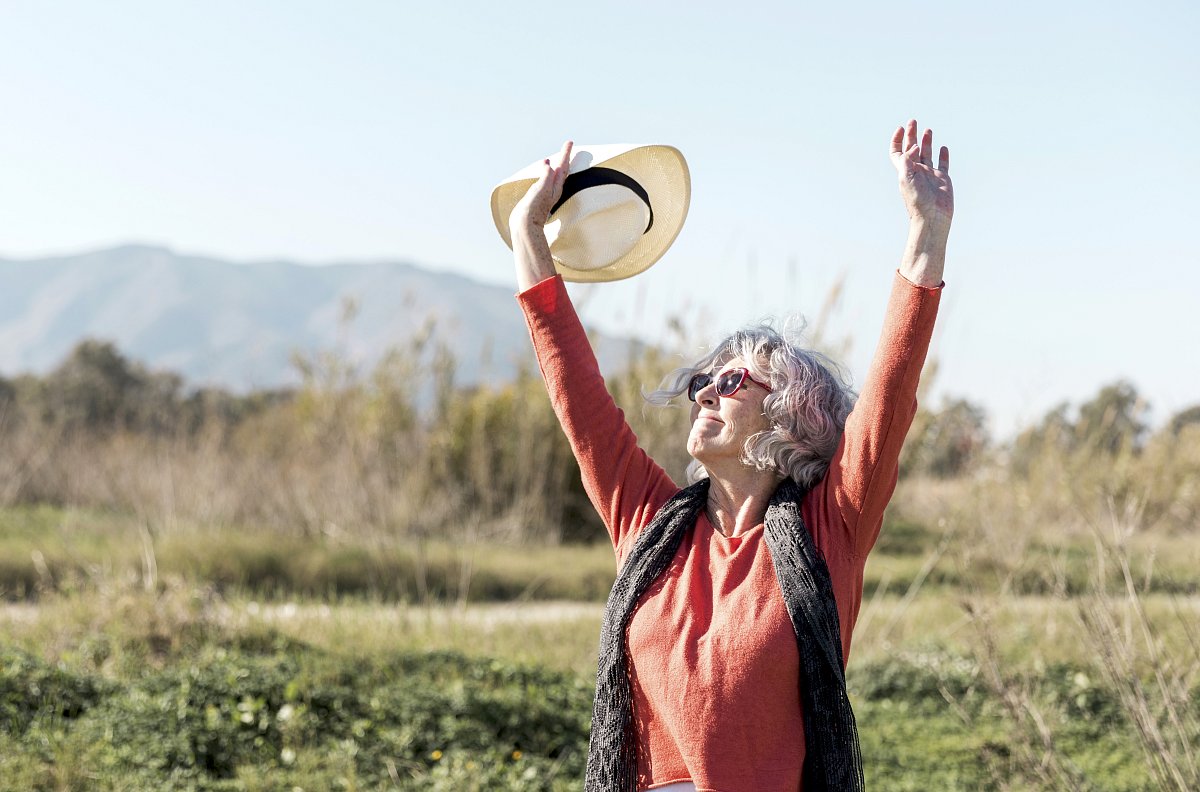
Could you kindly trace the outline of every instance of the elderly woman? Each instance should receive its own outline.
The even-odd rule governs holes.
[[[605,387],[583,329],[556,272],[543,228],[569,171],[572,143],[566,143],[513,211],[509,221],[522,307],[554,408],[577,457],[587,492],[608,530],[620,568],[604,617],[586,784],[587,790],[855,790],[863,786],[857,734],[845,687],[844,668],[861,602],[864,566],[896,483],[900,449],[916,409],[915,394],[937,311],[953,200],[946,147],[933,163],[932,134],[911,121],[893,134],[890,151],[910,220],[909,235],[887,308],[882,336],[857,403],[824,357],[794,345],[764,326],[735,332],[699,362],[670,376],[659,393],[692,400],[687,450],[694,457],[692,485],[682,490],[642,449]]]

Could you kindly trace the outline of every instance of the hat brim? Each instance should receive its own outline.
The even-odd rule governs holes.
[[[565,280],[576,282],[604,282],[624,279],[641,273],[661,259],[680,233],[690,205],[690,173],[682,153],[670,145],[625,145],[577,146],[573,152],[569,173],[575,173],[599,165],[621,171],[636,180],[647,191],[654,215],[653,225],[625,255],[606,267],[585,270],[571,267],[555,258],[554,266]],[[541,174],[545,163],[538,161],[519,171],[494,189],[491,198],[493,220],[504,242],[512,249],[509,219],[514,208]]]

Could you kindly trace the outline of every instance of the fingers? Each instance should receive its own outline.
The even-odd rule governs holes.
[[[567,140],[557,154],[543,160],[543,170],[538,180],[539,183],[549,182],[561,186],[569,172],[570,157],[573,147],[573,141]]]
[[[573,147],[573,141],[567,140],[560,151],[557,163],[555,167],[555,177],[559,184],[565,181],[570,169],[570,160]]]
[[[906,124],[896,129],[892,136],[889,156],[899,164],[898,158],[903,157],[917,161],[933,170],[933,130],[927,128],[918,140],[918,127],[916,119],[910,119]],[[949,149],[944,146],[940,148],[937,171],[948,172],[949,166]]]
[[[906,154],[910,152],[914,146],[918,146],[917,139],[917,123],[915,119],[910,119],[906,126],[903,144],[903,150]]]

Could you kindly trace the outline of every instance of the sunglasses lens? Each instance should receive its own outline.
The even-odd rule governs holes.
[[[690,401],[695,401],[698,393],[706,387],[712,380],[711,376],[707,374],[702,373],[693,375],[688,386],[687,395]]]
[[[734,369],[723,373],[718,377],[716,389],[718,394],[722,397],[728,397],[733,395],[740,387],[743,381],[745,373],[745,369]]]

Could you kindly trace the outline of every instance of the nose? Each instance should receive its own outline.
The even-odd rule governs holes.
[[[716,391],[716,386],[715,381],[710,383],[697,392],[696,397],[696,403],[706,407],[713,407],[719,403],[719,397]]]

